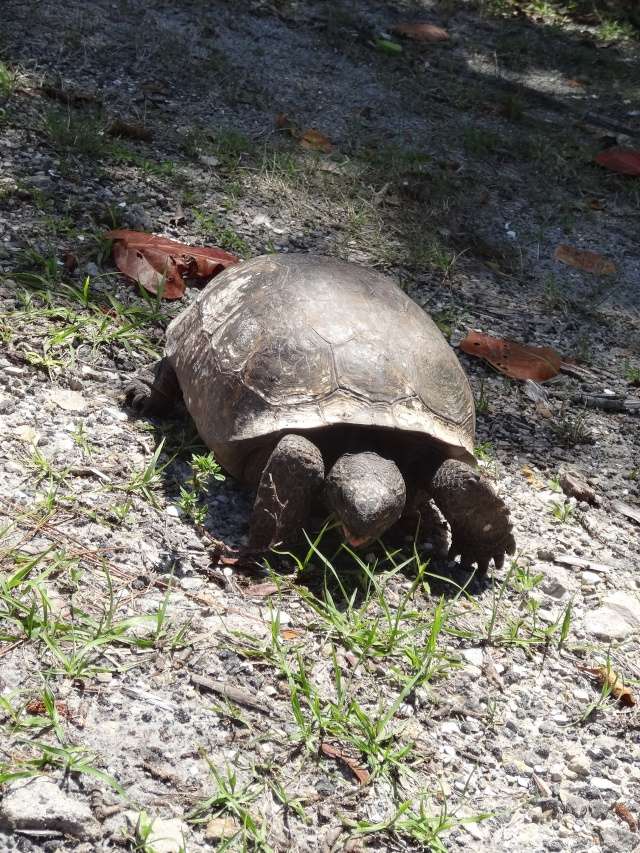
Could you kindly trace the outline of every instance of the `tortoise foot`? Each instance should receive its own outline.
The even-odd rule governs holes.
[[[250,523],[249,548],[253,550],[266,550],[278,543],[292,543],[300,538],[301,529],[308,519],[313,499],[318,493],[324,480],[324,463],[319,449],[310,440],[295,434],[289,434],[280,439],[264,467],[257,491]]]
[[[181,399],[181,393],[174,370],[166,359],[162,359],[149,368],[139,371],[125,387],[125,404],[139,414],[156,415],[161,417],[175,414]]]
[[[491,484],[468,465],[456,460],[447,460],[438,469],[433,477],[430,487],[431,494],[450,525],[452,539],[449,554],[450,560],[460,556],[461,565],[468,570],[476,563],[478,577],[483,577],[487,572],[491,559],[499,570],[504,562],[505,554],[514,554],[516,545],[508,509]]]

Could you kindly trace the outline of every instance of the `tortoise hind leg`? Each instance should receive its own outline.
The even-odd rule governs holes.
[[[278,542],[289,543],[299,538],[301,529],[307,520],[313,499],[319,491],[324,479],[324,464],[320,451],[312,442],[300,435],[289,434],[281,438],[266,463],[259,482],[250,523],[249,547],[256,550],[265,550]]]
[[[166,357],[138,372],[125,388],[125,403],[140,414],[146,414],[164,417],[170,416],[176,412],[182,397],[176,374]]]
[[[450,524],[452,540],[449,555],[452,559],[460,554],[462,566],[469,567],[477,562],[479,577],[485,576],[492,558],[497,569],[502,566],[505,554],[514,554],[516,546],[508,509],[491,484],[471,467],[463,462],[449,459],[445,461],[437,468],[429,484],[429,490],[436,504]]]

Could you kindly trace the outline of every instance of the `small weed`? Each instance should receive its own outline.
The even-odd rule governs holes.
[[[550,505],[550,511],[554,519],[557,523],[564,524],[571,523],[575,508],[569,501],[552,501]]]
[[[467,127],[463,130],[462,137],[463,145],[467,154],[474,157],[485,157],[496,153],[501,142],[499,135],[492,131],[485,128],[475,127]]]
[[[480,382],[480,388],[478,397],[475,400],[475,404],[476,412],[480,414],[486,414],[489,410],[489,403],[488,398],[485,392],[485,382],[483,378]],[[478,460],[481,458],[477,456]]]
[[[534,573],[528,565],[523,567],[515,561],[515,568],[511,580],[512,585],[515,591],[519,593],[526,593],[536,588],[544,578],[544,573]]]
[[[584,414],[579,414],[574,417],[567,414],[566,410],[563,409],[558,420],[550,424],[557,437],[558,441],[562,446],[569,447],[579,444],[587,444],[593,442],[593,437],[588,425]]]
[[[192,474],[188,488],[180,487],[178,505],[185,515],[198,524],[204,524],[208,511],[203,499],[209,491],[210,482],[223,482],[226,478],[211,452],[205,454],[197,453],[192,454],[191,465]]]
[[[88,438],[85,425],[83,421],[78,421],[71,435],[75,443],[82,451],[83,455],[90,459],[92,458],[93,447]]]
[[[447,848],[441,837],[444,833],[465,824],[478,823],[491,817],[492,813],[479,813],[472,816],[461,818],[449,811],[446,799],[436,807],[437,814],[432,813],[430,796],[425,793],[399,804],[394,814],[387,820],[376,822],[365,820],[354,821],[346,819],[345,824],[351,828],[355,835],[374,835],[390,831],[405,839],[413,848],[416,843],[420,849],[432,851],[436,853],[446,853]]]
[[[431,314],[432,319],[445,337],[449,340],[451,336],[454,327],[457,321],[457,313],[452,309],[444,309],[444,310]]]
[[[96,118],[79,117],[72,112],[63,113],[59,112],[50,112],[44,118],[44,129],[53,146],[60,149],[69,150],[86,157],[102,157],[106,152],[108,147],[103,123]]]
[[[161,477],[162,472],[169,463],[168,462],[163,465],[159,465],[158,461],[163,449],[165,440],[163,438],[156,448],[151,458],[142,471],[134,473],[127,484],[123,486],[115,487],[131,495],[139,495],[149,502],[154,507],[158,506],[154,492],[158,487]]]
[[[202,525],[206,519],[208,510],[206,506],[201,503],[199,495],[194,491],[181,487],[178,502],[179,507],[185,515],[196,523]]]
[[[524,115],[524,107],[522,99],[516,95],[509,94],[504,96],[500,104],[500,113],[510,121],[515,122],[521,121]]]
[[[198,804],[187,816],[188,821],[195,824],[206,823],[212,817],[226,815],[235,819],[238,824],[238,832],[241,842],[241,849],[245,850],[249,849],[271,853],[272,849],[267,842],[267,834],[264,827],[254,815],[256,809],[254,805],[260,793],[260,787],[254,780],[245,785],[240,784],[236,770],[227,766],[224,771],[218,770],[206,753],[200,752],[207,764],[214,783],[214,793],[209,797]],[[233,836],[227,841],[231,841],[237,836]]]
[[[564,311],[568,305],[568,300],[562,290],[559,280],[555,274],[551,273],[545,277],[543,284],[543,293],[542,302],[545,309],[549,311],[558,310]]]
[[[633,386],[640,386],[640,368],[626,364],[624,372],[624,376],[627,382]]]
[[[631,23],[608,20],[604,20],[598,27],[596,31],[596,35],[598,39],[604,42],[616,42],[626,40],[636,40],[638,37],[638,32]]]
[[[558,474],[552,477],[547,481],[547,485],[550,490],[556,493],[561,494],[563,491],[560,482],[560,475]]]
[[[222,248],[242,256],[250,255],[250,249],[246,241],[230,228],[222,226],[214,215],[202,210],[194,209],[193,213],[200,230]]]
[[[576,340],[574,347],[574,353],[577,361],[582,364],[590,365],[593,361],[592,340],[590,336],[582,333]]]
[[[9,98],[12,94],[16,85],[16,74],[5,63],[0,61],[0,97]]]
[[[487,465],[494,460],[494,452],[493,443],[490,441],[485,441],[478,444],[474,449],[474,455],[480,464]]]

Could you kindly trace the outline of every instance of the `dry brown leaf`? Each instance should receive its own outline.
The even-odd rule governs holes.
[[[596,252],[585,250],[581,250],[565,244],[561,244],[556,249],[554,253],[554,259],[587,272],[599,275],[606,275],[616,273],[616,267],[613,262]]]
[[[71,251],[66,251],[63,257],[63,261],[64,267],[67,272],[74,272],[78,265],[78,258],[76,254]]]
[[[626,823],[631,831],[635,833],[638,829],[638,821],[625,803],[621,802],[614,803],[613,809],[614,813]]]
[[[636,699],[630,688],[626,686],[618,674],[613,670],[605,666],[598,667],[580,667],[580,669],[594,676],[598,682],[600,686],[607,686],[610,690],[612,696],[620,702],[620,704],[626,707],[632,707],[636,705]]]
[[[289,628],[283,627],[280,631],[281,637],[285,640],[291,640],[298,639],[304,636],[304,631],[300,629],[294,628]]]
[[[615,147],[611,147],[599,153],[595,158],[595,162],[607,169],[623,175],[634,176],[640,176],[640,151]]]
[[[256,597],[263,598],[272,595],[278,591],[278,586],[272,582],[263,582],[265,583],[255,584],[246,588],[245,594],[250,597]]]
[[[291,127],[291,123],[288,117],[285,113],[277,113],[275,120],[275,124],[278,129],[288,129]]]
[[[120,229],[107,232],[106,237],[114,241],[112,251],[115,264],[124,275],[138,282],[148,291],[155,294],[162,287],[162,297],[168,299],[178,299],[184,294],[187,279],[196,279],[200,281],[207,281],[230,265],[238,263],[239,258],[218,248],[189,246],[170,239],[141,232]]]
[[[39,88],[44,94],[51,98],[62,102],[68,105],[72,105],[82,103],[91,103],[98,100],[96,94],[89,92],[85,92],[77,90],[70,90],[49,84],[44,84]]]
[[[318,131],[312,128],[310,128],[302,132],[299,140],[301,145],[307,149],[321,151],[324,153],[330,153],[333,149],[333,145],[325,135]]]
[[[397,34],[412,40],[427,43],[435,43],[449,40],[449,34],[445,29],[425,22],[401,23],[393,27],[392,31]]]
[[[320,746],[321,752],[326,756],[340,761],[352,771],[358,780],[360,784],[364,784],[368,783],[370,779],[370,772],[365,768],[354,758],[342,749],[323,741]]]
[[[530,485],[537,490],[541,490],[545,488],[545,484],[543,482],[529,466],[526,465],[522,467],[521,472]]]
[[[460,349],[467,354],[482,358],[498,370],[511,378],[523,380],[530,379],[540,382],[550,379],[560,371],[561,357],[556,351],[549,347],[536,347],[519,344],[515,342],[486,335],[472,330],[459,345]]]
[[[144,125],[136,122],[129,122],[119,119],[115,119],[109,126],[107,130],[109,135],[120,138],[125,138],[140,141],[151,142],[153,137],[150,129]]]

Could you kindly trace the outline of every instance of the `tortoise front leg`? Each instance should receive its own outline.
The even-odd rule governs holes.
[[[125,388],[125,403],[140,414],[156,415],[162,417],[170,416],[175,413],[182,398],[182,394],[178,382],[176,374],[168,359],[164,357],[136,374]]]
[[[314,497],[318,494],[324,479],[324,465],[321,452],[312,442],[300,435],[289,434],[281,438],[271,454],[262,472],[258,486],[250,523],[249,548],[257,550],[265,550],[278,543],[290,543],[299,538],[301,529],[307,521]]]
[[[498,569],[503,565],[505,554],[514,554],[516,546],[508,509],[491,484],[476,471],[464,462],[448,459],[437,468],[428,485],[429,492],[450,525],[452,540],[449,555],[451,560],[460,554],[462,565],[466,568],[477,562],[477,576],[482,577],[486,574],[491,558]]]

